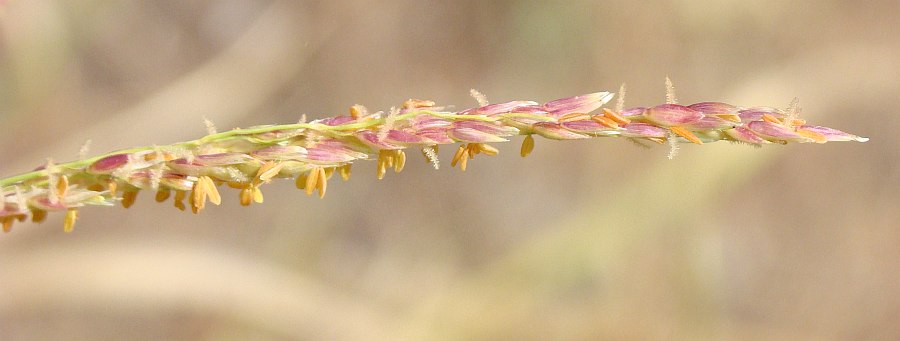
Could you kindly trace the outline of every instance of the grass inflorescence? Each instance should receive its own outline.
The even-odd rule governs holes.
[[[491,144],[508,141],[511,136],[524,135],[519,154],[525,158],[535,147],[534,135],[557,140],[615,137],[670,145],[672,158],[679,143],[703,144],[718,141],[729,141],[753,145],[868,140],[833,128],[811,125],[798,118],[799,106],[794,102],[787,111],[769,107],[743,107],[717,102],[704,102],[687,105],[677,104],[672,84],[667,80],[667,103],[649,107],[625,108],[622,95],[613,109],[601,107],[613,98],[613,93],[599,92],[546,102],[520,101],[489,104],[485,96],[473,89],[471,93],[480,106],[459,111],[450,111],[427,100],[410,99],[387,113],[370,113],[360,105],[351,106],[349,114],[306,122],[305,118],[295,124],[269,125],[218,132],[212,123],[205,119],[208,135],[196,140],[169,145],[132,148],[58,165],[50,160],[40,169],[0,180],[3,202],[0,212],[0,223],[7,233],[15,221],[42,222],[50,211],[65,212],[64,231],[71,231],[78,216],[78,209],[88,205],[113,206],[117,202],[126,208],[132,205],[140,192],[154,192],[156,202],[171,200],[177,209],[198,212],[204,209],[207,202],[221,204],[219,188],[225,185],[238,190],[240,203],[245,206],[263,202],[262,186],[277,178],[294,178],[296,186],[308,195],[325,196],[329,179],[336,173],[344,180],[350,179],[351,167],[358,160],[377,159],[376,176],[381,180],[390,170],[401,172],[407,161],[407,151],[417,149],[435,169],[439,168],[438,150],[440,145],[459,144],[449,165],[465,171],[474,155],[496,156],[500,151]]]

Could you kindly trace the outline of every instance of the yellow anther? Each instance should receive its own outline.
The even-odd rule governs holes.
[[[327,187],[327,178],[326,173],[324,169],[320,167],[319,169],[318,167],[318,176],[319,178],[317,184],[317,188],[319,192],[319,199],[324,198]]]
[[[320,174],[320,167],[316,167],[312,169],[308,173],[306,183],[304,187],[306,193],[309,197],[317,188]],[[323,177],[322,181],[326,181]]]
[[[455,167],[458,162],[460,162],[461,157],[462,158],[463,154],[467,149],[465,145],[460,145],[451,161],[451,167]]]
[[[480,148],[478,148],[477,143],[470,143],[466,145],[466,148],[468,153],[469,159],[473,159],[476,154],[480,153]]]
[[[37,223],[44,221],[47,215],[47,211],[39,209],[32,209],[32,222]]]
[[[308,177],[307,173],[302,173],[296,178],[295,185],[297,189],[305,189],[306,184]]]
[[[435,105],[435,102],[430,100],[412,99],[408,99],[403,103],[402,107],[405,109],[432,107]]]
[[[111,194],[112,195],[116,193],[117,187],[117,182],[114,180],[110,179],[107,183],[107,189],[110,195]]]
[[[262,165],[258,171],[256,176],[258,183],[267,183],[279,173],[283,167],[283,163],[267,162]]]
[[[242,189],[241,189],[239,197],[240,199],[240,204],[243,206],[248,206],[252,203],[253,199],[253,191],[252,186],[247,186]]]
[[[468,149],[464,149],[460,158],[460,167],[461,171],[465,171],[467,166],[467,164],[470,154]]]
[[[479,144],[479,147],[480,151],[489,156],[495,156],[499,154],[499,150],[496,148],[492,146],[485,144],[481,143],[483,144]]]
[[[67,211],[64,222],[64,232],[68,233],[72,231],[74,227],[74,225],[78,217],[78,212],[76,208],[69,208]]]
[[[186,191],[176,190],[175,195],[173,199],[174,206],[180,210],[183,211],[187,208],[186,207],[183,201],[186,196]]]
[[[377,179],[379,180],[383,179],[386,172],[386,161],[380,158],[379,159],[377,163]]]
[[[683,127],[676,126],[669,129],[674,133],[679,136],[683,137],[693,143],[702,145],[703,143],[698,137],[688,130]]]
[[[806,121],[802,119],[793,119],[790,124],[791,124],[792,127],[797,127],[806,124]]]
[[[535,142],[534,143],[534,139],[531,134],[527,135],[526,135],[524,139],[520,150],[520,154],[523,158],[527,156],[533,151]]]
[[[204,182],[204,189],[207,195],[210,202],[216,205],[221,205],[221,197],[217,189],[216,182],[207,176],[202,176],[199,180]]]
[[[591,117],[592,120],[600,124],[609,128],[613,128],[615,129],[619,127],[617,122],[610,118],[602,115],[595,115]]]
[[[405,165],[406,160],[406,156],[405,152],[401,150],[397,150],[396,159],[394,163],[394,171],[398,173],[402,171]]]
[[[559,124],[560,123],[574,121],[586,120],[590,118],[590,115],[583,113],[571,113],[563,116],[558,119]]]
[[[784,123],[778,118],[770,114],[763,114],[762,118],[764,121],[780,125]]]
[[[631,123],[630,119],[626,118],[622,116],[618,113],[614,111],[607,108],[605,108],[601,111],[603,111],[603,117],[605,117],[615,122],[620,125],[623,125]]]
[[[65,198],[69,183],[66,175],[61,175],[57,183],[57,193],[59,198],[61,199]]]
[[[713,116],[715,116],[728,121],[739,123],[741,122],[740,116],[733,114],[717,114]]]
[[[251,189],[252,191],[253,201],[260,204],[264,202],[264,199],[263,194],[260,189],[256,186],[252,186]]]
[[[796,133],[802,136],[809,138],[813,140],[817,143],[825,143],[828,141],[826,136],[823,135],[817,132],[805,129],[798,129],[797,128]]]
[[[171,193],[172,192],[168,189],[159,189],[155,195],[155,201],[158,202],[163,202],[169,198]]]
[[[124,208],[128,208],[132,206],[134,203],[136,199],[138,192],[139,191],[133,190],[127,190],[129,191],[124,191],[122,195],[122,199],[121,203]]]
[[[344,181],[348,181],[350,177],[351,173],[351,164],[347,164],[338,168],[338,170],[341,176]]]
[[[357,104],[350,107],[349,111],[350,115],[353,119],[358,119],[360,116],[365,115],[367,110],[362,106]]]

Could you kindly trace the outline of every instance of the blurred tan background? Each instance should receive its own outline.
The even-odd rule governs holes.
[[[8,176],[32,169],[49,157],[62,161],[76,158],[80,145],[90,138],[92,154],[139,145],[167,144],[204,135],[204,116],[224,129],[343,114],[355,102],[380,111],[409,98],[426,98],[463,108],[475,105],[467,90],[477,88],[495,102],[522,99],[542,101],[629,85],[627,106],[662,104],[666,74],[675,80],[681,102],[724,101],[738,105],[783,107],[799,96],[806,120],[872,138],[868,143],[747,147],[723,143],[683,147],[676,160],[667,160],[665,146],[645,150],[618,139],[563,142],[540,140],[529,159],[517,156],[519,139],[502,145],[499,157],[475,159],[466,173],[448,167],[449,148],[442,153],[444,167],[436,171],[424,162],[411,162],[405,171],[377,182],[373,163],[357,164],[350,182],[333,181],[324,200],[306,197],[289,182],[266,187],[266,204],[240,208],[236,191],[226,190],[227,203],[194,216],[155,202],[144,192],[133,208],[84,209],[73,234],[62,234],[60,214],[41,224],[18,224],[12,233],[0,236],[0,339],[202,339],[450,339],[900,340],[900,185],[898,123],[900,83],[897,1],[478,1],[83,1],[9,0],[0,2],[0,174]]]

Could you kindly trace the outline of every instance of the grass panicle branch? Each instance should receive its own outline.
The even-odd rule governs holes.
[[[673,87],[667,79],[667,103],[649,107],[625,108],[623,98],[619,98],[614,109],[602,107],[614,97],[610,92],[599,92],[546,102],[520,101],[489,104],[485,96],[474,90],[470,93],[479,103],[478,107],[451,112],[431,101],[410,99],[387,113],[369,113],[363,106],[353,105],[349,114],[293,124],[259,126],[220,132],[207,120],[207,135],[199,139],[165,146],[136,147],[67,163],[48,162],[35,171],[0,179],[3,200],[0,217],[4,231],[10,231],[15,221],[42,222],[50,211],[65,212],[64,231],[71,231],[78,216],[78,209],[87,205],[114,206],[117,202],[126,208],[132,205],[141,191],[155,192],[156,202],[172,199],[176,208],[197,213],[208,203],[221,204],[219,188],[225,185],[238,190],[240,203],[244,206],[263,202],[262,186],[277,178],[289,178],[308,195],[325,196],[329,179],[336,172],[346,181],[350,177],[351,165],[360,160],[376,159],[376,176],[381,180],[390,170],[401,172],[407,160],[406,151],[419,149],[426,160],[439,169],[438,150],[440,145],[458,145],[449,164],[464,171],[476,154],[497,155],[500,151],[491,144],[508,141],[511,136],[524,135],[519,154],[526,157],[535,147],[534,135],[554,140],[569,140],[602,137],[618,137],[641,143],[670,144],[673,157],[678,143],[704,144],[721,140],[752,145],[846,141],[864,142],[868,139],[830,128],[808,124],[798,117],[799,106],[793,103],[788,110],[765,107],[743,107],[717,102],[704,102],[687,105],[676,104]]]

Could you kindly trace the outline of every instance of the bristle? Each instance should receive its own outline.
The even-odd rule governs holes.
[[[625,100],[626,92],[626,84],[623,82],[620,86],[617,99],[616,101],[615,110],[618,113],[623,111],[624,109]]]
[[[670,131],[667,135],[666,139],[669,145],[670,149],[667,157],[670,160],[674,159],[677,155],[679,150],[679,148],[676,135],[674,132]]]
[[[393,127],[395,123],[396,118],[400,111],[399,108],[392,107],[382,126],[378,129],[377,137],[379,141],[384,141],[386,138],[389,132]]]
[[[678,102],[675,91],[675,88],[673,83],[671,79],[667,76],[666,77],[665,81],[666,91],[666,103],[669,104],[677,104]]]
[[[203,118],[203,119],[206,130],[208,135],[213,135],[217,133],[217,130],[214,124],[211,120],[206,117]]]
[[[474,88],[469,91],[470,96],[474,98],[481,107],[483,107],[489,105],[489,101],[488,101],[486,96]]]
[[[437,170],[440,168],[440,162],[436,151],[434,146],[427,146],[422,148],[423,155],[424,155],[427,161],[431,163],[434,169]]]
[[[86,159],[92,142],[89,138],[88,140],[87,140],[83,143],[79,149],[78,154],[78,160],[82,160]]]

